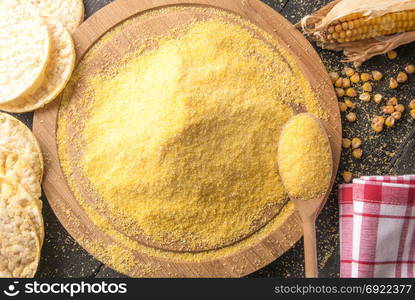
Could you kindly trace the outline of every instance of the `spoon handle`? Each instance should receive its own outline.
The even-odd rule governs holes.
[[[315,219],[311,220],[303,220],[304,245],[305,269],[305,278],[317,278],[318,276],[317,250],[316,243],[316,236]]]

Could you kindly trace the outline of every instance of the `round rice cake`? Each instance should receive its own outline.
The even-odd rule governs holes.
[[[9,151],[17,153],[19,158],[24,161],[28,168],[32,169],[39,184],[42,181],[44,165],[43,164],[43,157],[38,143],[35,137],[29,128],[17,119],[6,113],[0,113],[0,147]]]
[[[40,243],[36,232],[35,227],[26,212],[18,205],[10,205],[5,201],[0,198],[0,277],[13,278],[32,278],[36,273],[40,258]]]
[[[37,6],[42,13],[50,14],[62,22],[67,29],[72,33],[82,22],[84,18],[84,6],[82,0],[29,0],[33,5]]]
[[[29,217],[35,228],[41,246],[43,244],[45,232],[44,229],[44,223],[43,219],[42,210],[43,203],[39,198],[32,195],[21,185],[7,177],[0,175],[0,201],[5,202],[9,206],[17,205],[21,207]]]
[[[36,198],[40,198],[41,194],[41,185],[39,181],[38,176],[35,172],[33,168],[29,167],[29,166],[25,159],[20,156],[18,152],[11,150],[4,146],[0,146],[0,176],[4,176],[8,181],[21,186],[31,195]]]
[[[49,16],[44,16],[44,19],[49,29],[51,40],[51,49],[50,60],[46,69],[44,81],[42,85],[34,92],[25,96],[4,104],[0,104],[0,109],[5,111],[17,113],[32,111],[41,107],[54,100],[64,88],[71,77],[75,64],[76,55],[72,38],[70,34],[60,21],[53,17]]]
[[[6,103],[20,97],[32,92],[38,88],[42,82],[49,57],[50,47],[50,38],[47,26],[35,8],[27,2],[22,0],[16,0],[12,1],[0,1],[0,97],[0,103]]]

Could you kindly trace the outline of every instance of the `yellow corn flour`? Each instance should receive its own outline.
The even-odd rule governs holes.
[[[74,168],[78,168],[98,197],[101,211],[98,224],[102,227],[113,227],[125,237],[141,236],[151,244],[188,250],[213,249],[231,244],[251,234],[270,220],[285,204],[287,196],[278,173],[277,158],[278,137],[283,126],[293,114],[292,105],[302,105],[320,116],[325,115],[313,92],[287,54],[276,46],[240,25],[214,18],[189,24],[181,33],[158,38],[156,47],[131,53],[128,58],[92,77],[82,73],[82,60],[74,80],[84,77],[88,87],[88,93],[92,98],[80,126],[81,132],[68,138],[67,129],[79,113],[69,96],[64,98],[60,111],[58,127],[58,146],[64,172],[73,190],[77,185],[72,178]],[[79,147],[80,161],[71,161],[67,148]]]
[[[332,159],[330,145],[323,128],[315,118],[308,114],[299,114],[292,118],[284,128],[280,137],[279,142],[278,159],[279,169],[285,186],[290,196],[306,200],[321,196],[326,192],[331,179],[332,167]]]

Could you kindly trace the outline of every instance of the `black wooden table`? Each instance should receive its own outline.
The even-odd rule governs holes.
[[[379,107],[373,103],[362,103],[357,100],[357,120],[354,124],[348,122],[343,118],[343,137],[358,137],[362,139],[364,155],[360,161],[353,160],[349,152],[343,151],[339,173],[345,170],[351,170],[355,176],[378,174],[406,174],[415,173],[415,122],[406,114],[402,121],[394,128],[377,135],[370,130],[370,118],[379,113]],[[48,204],[47,199],[43,196],[46,235],[42,253],[42,257],[37,277],[80,277],[87,278],[122,277],[123,275],[116,272],[95,259],[79,246],[68,234],[59,222]],[[337,186],[342,180],[339,175],[331,195],[318,221],[318,241],[320,272],[320,277],[337,277],[339,273],[339,248]],[[393,91],[387,88],[387,78],[394,76],[408,63],[415,63],[415,43],[398,48],[399,58],[390,62],[384,55],[374,58],[362,67],[361,71],[379,70],[384,73],[385,79],[375,86],[375,90],[387,97],[397,96],[401,102],[406,105],[410,99],[415,98],[415,76],[397,90]],[[303,277],[303,244],[300,240],[294,247],[274,262],[249,276],[253,277]],[[263,0],[293,23],[299,21],[301,17],[312,12],[329,2],[329,0]],[[342,55],[328,51],[317,49],[324,63],[329,71],[340,71],[343,66],[340,62]],[[111,0],[84,0],[87,18],[100,8],[111,2]],[[31,127],[33,113],[15,115]]]

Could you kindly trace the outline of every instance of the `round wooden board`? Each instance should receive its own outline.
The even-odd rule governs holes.
[[[337,101],[330,79],[319,57],[307,40],[286,20],[271,8],[257,0],[218,0],[151,0],[147,1],[125,0],[118,0],[106,6],[83,23],[73,35],[79,61],[92,45],[104,34],[116,25],[131,17],[154,9],[176,5],[203,5],[217,8],[232,12],[252,22],[273,36],[295,59],[299,67],[319,97],[322,105],[328,112],[330,116],[328,121],[324,122],[331,144],[333,155],[333,166],[332,185],[339,165],[341,146],[341,124]],[[283,218],[267,235],[257,239],[253,243],[220,257],[211,258],[193,262],[161,257],[135,250],[136,265],[128,270],[117,270],[131,276],[162,277],[239,277],[253,272],[268,264],[280,256],[299,240],[302,234],[299,217],[290,204]],[[94,245],[109,245],[115,241],[92,223],[72,193],[65,180],[58,157],[56,138],[56,128],[60,99],[37,111],[34,117],[33,130],[41,145],[45,158],[45,172],[43,186],[44,191],[52,208],[63,225],[68,231],[84,248],[98,259],[116,269],[107,255],[103,255]]]

